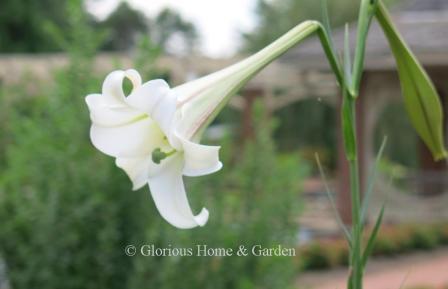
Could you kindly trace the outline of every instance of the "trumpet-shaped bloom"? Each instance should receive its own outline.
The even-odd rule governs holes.
[[[198,143],[203,130],[212,120],[230,97],[260,70],[287,50],[319,28],[319,23],[309,20],[299,25],[270,45],[256,54],[232,66],[210,75],[171,89],[164,80],[152,80],[143,84],[139,73],[133,69],[115,71],[109,74],[104,81],[101,94],[91,94],[86,97],[92,123],[90,134],[91,141],[98,150],[116,159],[116,165],[125,171],[132,182],[134,191],[148,184],[156,207],[164,219],[174,226],[180,228],[190,228],[203,225],[207,222],[209,214],[205,207],[196,216],[190,208],[183,182],[183,176],[201,176],[213,173],[221,169],[222,164],[219,160],[219,147],[203,145]],[[126,96],[123,91],[123,82],[126,77],[134,84],[131,93]]]
[[[96,148],[106,154],[116,158],[116,165],[124,170],[132,181],[134,191],[148,184],[153,198],[160,213],[165,219],[173,225],[180,228],[189,228],[205,224],[208,218],[208,212],[205,208],[196,216],[191,212],[183,185],[182,175],[191,176],[197,176],[209,174],[218,171],[222,166],[218,156],[219,147],[201,145],[190,141],[178,133],[176,129],[182,119],[176,112],[177,102],[177,96],[164,80],[153,80],[142,85],[140,76],[136,70],[113,71],[105,79],[102,90],[102,94],[92,94],[85,97],[90,110],[92,123],[90,135],[92,142]],[[132,92],[126,97],[121,86],[125,77],[129,78],[134,86]]]

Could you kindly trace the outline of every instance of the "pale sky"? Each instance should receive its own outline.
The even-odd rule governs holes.
[[[232,55],[237,49],[240,42],[240,31],[250,31],[255,24],[254,13],[255,0],[126,0],[131,6],[143,12],[150,17],[154,16],[165,7],[173,8],[180,12],[185,19],[194,23],[198,29],[202,40],[201,47],[201,51],[205,54],[212,57],[224,57]],[[120,0],[87,0],[87,9],[92,13],[100,18],[106,17],[120,2]]]

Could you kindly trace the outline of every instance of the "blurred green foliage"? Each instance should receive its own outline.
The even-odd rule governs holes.
[[[78,1],[70,1],[67,7],[69,18],[70,32],[69,36],[71,65],[57,73],[53,83],[42,84],[40,93],[33,95],[23,95],[29,82],[24,81],[22,87],[3,88],[2,102],[11,101],[6,131],[2,130],[2,138],[7,145],[0,150],[5,153],[0,182],[0,250],[8,268],[8,275],[12,288],[28,288],[32,287],[47,288],[123,288],[126,280],[125,276],[131,260],[123,259],[119,248],[129,237],[133,223],[128,221],[132,212],[128,209],[139,195],[123,194],[129,189],[126,178],[114,168],[109,159],[94,153],[88,139],[89,122],[83,96],[98,89],[99,81],[91,76],[91,63],[96,47],[92,45],[95,36],[89,28]]]
[[[110,51],[128,51],[136,47],[142,37],[151,36],[152,42],[158,46],[160,50],[166,53],[190,53],[194,51],[198,42],[198,33],[196,27],[190,22],[184,19],[177,11],[167,8],[160,11],[153,19],[149,19],[145,14],[138,10],[133,9],[127,2],[122,1],[114,11],[103,21],[96,21],[95,26],[98,31],[103,31],[107,32],[107,38],[100,49]]]
[[[336,165],[337,147],[337,138],[336,134],[337,130],[336,123],[337,118],[336,109],[330,105],[322,102],[317,99],[312,98],[294,103],[276,112],[275,116],[279,119],[281,126],[275,131],[275,135],[279,142],[280,149],[289,151],[300,150],[303,156],[311,163],[315,163],[315,158],[314,154],[318,152],[322,159],[325,166],[334,169]]]
[[[256,28],[248,33],[243,34],[244,46],[244,50],[253,52],[260,49],[277,38],[282,34],[301,22],[307,20],[322,20],[322,8],[321,6],[324,1],[309,0],[258,0],[256,6],[257,24]],[[331,19],[333,25],[338,26],[347,22],[353,21],[357,16],[360,0],[328,0],[328,8]]]
[[[47,23],[52,23],[63,29],[67,29],[67,14],[65,8],[65,1],[53,0],[45,0],[37,1],[23,0],[7,1],[3,0],[0,5],[0,52],[36,52],[60,50],[57,44],[48,34],[46,27]]]
[[[127,2],[122,1],[114,11],[103,21],[96,24],[97,28],[103,29],[108,32],[107,34],[107,38],[102,47],[104,50],[115,51],[115,50],[124,51],[131,49],[135,46],[135,42],[139,35],[148,33],[148,20],[143,13],[130,7]]]
[[[150,25],[150,34],[152,39],[156,43],[166,52],[171,53],[175,52],[192,53],[198,44],[199,36],[197,29],[192,23],[186,20],[176,11],[169,8],[165,8],[157,15]]]
[[[145,14],[133,8],[125,1],[121,1],[115,10],[104,19],[98,19],[84,10],[84,0],[78,4],[83,8],[79,11],[84,14],[86,24],[102,39],[100,49],[108,51],[128,51],[135,48],[140,38],[150,35],[154,43],[165,51],[171,46],[182,46],[184,52],[189,53],[195,49],[198,41],[198,35],[196,27],[190,22],[186,20],[176,11],[166,8],[150,20]],[[72,31],[66,6],[70,5],[70,1],[46,0],[37,1],[25,0],[2,0],[0,14],[0,53],[35,53],[61,51],[66,51],[60,35],[69,35]],[[173,38],[177,38],[177,42],[173,45]]]
[[[230,139],[223,146],[222,158],[225,165],[223,171],[210,176],[188,180],[187,189],[190,193],[193,208],[207,207],[212,214],[206,227],[186,231],[173,228],[160,217],[151,199],[147,188],[132,193],[130,182],[122,171],[115,166],[113,159],[100,153],[91,145],[88,134],[90,122],[84,96],[100,89],[104,74],[97,78],[93,73],[93,58],[101,43],[97,33],[92,27],[78,0],[67,1],[67,33],[54,30],[70,58],[70,65],[54,74],[54,81],[47,83],[35,83],[31,77],[15,87],[1,86],[0,97],[0,254],[6,263],[11,287],[16,289],[27,288],[176,288],[287,288],[293,284],[296,270],[294,257],[231,257],[223,258],[201,257],[127,257],[124,253],[125,245],[153,244],[159,247],[190,247],[204,243],[212,247],[227,247],[236,248],[240,245],[250,246],[258,244],[268,247],[280,244],[286,247],[295,247],[297,228],[297,216],[300,211],[300,183],[308,171],[298,157],[278,159],[272,138],[272,124],[265,119],[261,107],[257,105],[255,137],[243,146]],[[161,74],[140,62],[156,60],[158,51],[149,41],[143,41],[136,61],[143,70],[144,78]]]
[[[257,23],[254,29],[248,32],[242,34],[243,40],[243,50],[247,52],[253,52],[262,48],[299,23],[306,20],[315,20],[322,21],[322,4],[327,3],[330,19],[332,26],[337,27],[355,20],[358,14],[360,0],[327,0],[323,1],[317,0],[257,0],[255,7],[255,12],[257,19]],[[401,0],[384,0],[387,5]]]
[[[429,250],[448,245],[448,223],[435,223],[433,224],[404,224],[386,227],[380,231],[372,253],[375,256],[396,256],[400,254],[409,253],[420,250]],[[316,241],[298,248],[298,256],[302,270],[319,270],[343,266],[347,266],[348,260],[348,248],[343,239]]]

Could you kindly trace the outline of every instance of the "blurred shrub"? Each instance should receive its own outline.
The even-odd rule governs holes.
[[[122,257],[121,247],[130,237],[130,230],[135,230],[131,221],[132,213],[128,208],[138,200],[137,194],[122,194],[130,189],[126,179],[113,165],[110,159],[95,152],[88,139],[89,120],[84,98],[87,93],[98,89],[100,82],[91,76],[91,61],[96,49],[97,37],[89,29],[79,1],[68,1],[70,33],[64,38],[71,65],[55,74],[55,81],[40,85],[42,89],[34,88],[34,95],[26,95],[25,85],[32,83],[31,79],[23,82],[23,87],[5,88],[1,105],[8,103],[7,125],[2,127],[2,156],[0,186],[0,251],[6,263],[12,288],[124,288],[131,261]]]
[[[410,243],[411,248],[427,250],[425,249],[432,249],[436,247],[439,243],[438,234],[435,230],[435,228],[424,226],[426,227],[417,227],[413,230],[411,231],[412,233],[410,237]]]
[[[374,248],[373,255],[395,255],[412,249],[412,245],[411,234],[412,234],[411,227],[406,225],[407,226],[391,227],[386,227],[382,228],[375,243]],[[368,236],[368,234],[365,235]]]
[[[301,268],[304,270],[318,270],[331,268],[343,265],[347,265],[348,259],[348,249],[347,245],[344,240],[338,240],[331,240],[316,242],[299,250],[300,253],[299,258],[302,264]]]
[[[329,249],[329,247],[323,244],[315,243],[303,250],[302,255],[301,253],[301,258],[303,258],[303,263],[302,267],[304,270],[313,269],[324,269],[333,267],[338,264],[334,262],[335,260],[331,257],[335,257],[333,253],[337,253],[337,251]]]
[[[437,224],[434,226],[435,232],[436,235],[437,233],[438,241],[443,245],[448,245],[448,225],[441,224]]]
[[[335,168],[337,152],[336,150],[337,146],[336,128],[335,121],[337,114],[335,109],[329,105],[316,99],[306,99],[289,105],[276,112],[275,115],[282,124],[275,133],[276,138],[278,138],[280,148],[286,150],[294,151],[301,150],[303,157],[311,163],[315,163],[315,153],[318,152],[324,166],[330,168]]]
[[[377,256],[393,256],[404,253],[408,253],[417,250],[428,250],[448,244],[448,224],[444,223],[438,224],[402,225],[385,227],[381,229],[374,246],[372,255]],[[302,270],[315,270],[332,268],[340,266],[346,266],[348,262],[348,250],[347,245],[344,240],[340,239],[330,240],[316,241],[309,244],[298,249],[299,253],[298,258],[302,266]],[[369,233],[364,237],[367,239]]]

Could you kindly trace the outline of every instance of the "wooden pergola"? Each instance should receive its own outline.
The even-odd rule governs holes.
[[[399,29],[415,54],[428,71],[440,94],[444,109],[445,115],[448,115],[448,37],[446,37],[448,29],[448,0],[428,0],[422,1],[412,0],[403,2],[393,10],[392,16]],[[392,102],[401,101],[401,92],[394,59],[391,53],[387,42],[379,26],[374,21],[368,39],[366,61],[365,65],[366,71],[363,77],[361,90],[357,108],[360,155],[360,165],[363,172],[363,185],[367,179],[365,175],[375,158],[373,147],[374,129],[382,110]],[[284,63],[292,64],[304,74],[312,73],[326,75],[330,74],[330,70],[320,44],[317,39],[313,39],[286,55],[283,59]],[[418,189],[421,194],[430,195],[440,194],[447,190],[446,178],[447,168],[446,162],[435,162],[426,147],[421,143],[418,150],[419,167],[421,175],[436,173],[443,176],[442,182],[432,183],[422,182]],[[350,223],[350,211],[351,213],[348,174],[348,166],[344,157],[342,142],[339,139],[338,176],[338,206],[344,221]],[[336,48],[342,49],[344,40],[344,31],[338,29],[334,36]],[[352,25],[350,32],[350,45],[354,48],[356,36],[356,25]],[[338,92],[335,85],[335,91],[327,96],[331,98]],[[448,122],[445,122],[445,135],[448,135]],[[340,106],[340,96],[334,100]]]

